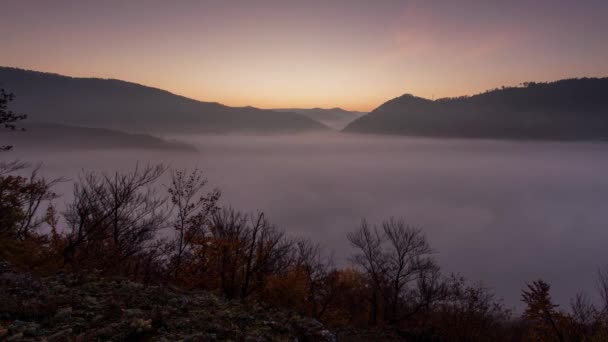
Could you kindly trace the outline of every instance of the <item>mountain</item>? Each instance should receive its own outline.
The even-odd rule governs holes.
[[[580,140],[604,140],[608,138],[608,78],[583,78],[581,79],[570,79],[547,83],[526,83],[521,87],[513,87],[491,90],[479,95],[440,99],[434,101],[407,94],[388,101],[368,114],[355,120],[343,130],[346,132],[407,135],[437,137],[519,139]]]
[[[121,148],[170,150],[195,151],[195,147],[182,143],[169,141],[146,134],[133,134],[102,128],[93,128],[70,126],[58,124],[40,123],[19,123],[18,127],[25,130],[0,130],[0,146],[13,145],[17,150],[28,149],[115,149]]]
[[[343,129],[346,125],[355,119],[367,113],[364,112],[352,111],[348,111],[341,108],[333,108],[329,109],[317,108],[308,109],[296,108],[285,108],[283,109],[273,109],[274,111],[283,112],[291,112],[303,115],[330,127],[339,130]]]
[[[216,103],[197,101],[162,90],[114,79],[76,78],[47,73],[23,70],[14,68],[0,67],[0,86],[16,95],[16,100],[11,105],[14,111],[26,113],[30,121],[125,129],[139,131],[168,132],[190,132],[195,133],[210,132],[217,133],[250,131],[272,133],[276,132],[285,133],[328,129],[327,127],[307,117],[294,113],[281,113],[249,107],[235,108]]]

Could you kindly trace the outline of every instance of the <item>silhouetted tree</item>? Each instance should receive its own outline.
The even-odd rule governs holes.
[[[527,306],[522,317],[530,324],[530,332],[533,338],[544,340],[552,340],[565,341],[564,335],[559,326],[559,313],[556,309],[558,305],[553,304],[550,295],[550,285],[542,280],[537,280],[531,284],[527,284],[527,290],[522,290],[522,300]]]
[[[158,196],[152,185],[167,169],[163,165],[136,167],[133,172],[108,174],[86,173],[74,187],[74,200],[68,205],[64,215],[68,224],[67,243],[64,252],[65,263],[88,261],[95,262],[94,266],[105,270],[129,266],[125,262],[131,257],[142,253],[156,238],[157,231],[163,227],[167,217],[164,207],[165,199]]]
[[[269,276],[287,272],[293,261],[291,255],[293,243],[291,240],[286,238],[284,232],[280,230],[266,219],[263,213],[258,213],[257,216],[249,215],[249,223],[246,227],[244,250],[244,272],[242,284],[240,290],[240,296],[242,300],[246,299],[251,294],[265,285],[265,283]]]
[[[45,215],[40,213],[41,207],[44,203],[49,203],[58,197],[52,190],[54,185],[64,180],[60,178],[49,180],[39,176],[40,165],[34,167],[29,177],[9,175],[0,173],[0,235],[22,241],[28,238],[32,232],[40,227],[45,221]],[[14,162],[6,165],[5,172],[13,172],[26,167],[26,164]]]
[[[394,324],[398,323],[403,319],[418,313],[439,298],[441,283],[439,269],[430,256],[432,251],[424,235],[421,230],[408,226],[401,220],[390,219],[382,223],[382,230],[375,226],[371,228],[367,222],[363,220],[359,229],[347,235],[349,242],[359,251],[351,259],[355,265],[359,266],[368,276],[370,283],[370,323],[374,325],[378,324],[380,307],[384,309],[384,319]]]
[[[359,230],[348,233],[347,237],[351,245],[360,252],[354,255],[351,259],[353,263],[363,269],[368,276],[370,281],[370,323],[375,326],[378,322],[378,314],[380,297],[385,275],[386,256],[382,248],[384,241],[384,237],[377,227],[370,227],[366,220],[362,220]]]
[[[4,89],[0,89],[0,126],[1,126],[7,129],[13,130],[17,129],[15,123],[26,118],[28,116],[21,114],[17,114],[12,111],[8,109],[8,104],[15,99],[13,93],[7,93]],[[10,150],[13,146],[0,146],[0,152]]]
[[[598,270],[597,281],[597,285],[598,291],[602,300],[601,305],[601,311],[606,317],[608,320],[608,266],[606,266]]]
[[[216,189],[204,194],[203,190],[208,183],[201,170],[196,169],[187,174],[185,170],[181,170],[172,172],[172,184],[168,191],[173,205],[176,212],[173,226],[176,232],[174,262],[174,277],[178,278],[179,273],[184,253],[190,253],[194,239],[205,237],[204,236],[211,217],[218,209],[217,205],[220,195],[220,191]]]
[[[230,208],[226,208],[216,211],[211,217],[207,231],[192,241],[192,252],[188,259],[189,275],[196,275],[191,282],[193,286],[199,287],[220,289],[227,298],[239,298],[244,301],[253,294],[261,294],[271,277],[285,275],[293,264],[293,242],[285,236],[284,232],[269,222],[263,213],[252,215],[242,213]]]
[[[307,239],[301,239],[295,243],[296,255],[295,270],[302,273],[304,277],[303,281],[306,289],[305,301],[308,305],[309,309],[309,314],[315,318],[321,319],[334,299],[338,290],[338,285],[336,277],[336,271],[331,257],[324,256],[320,245]]]
[[[571,311],[571,318],[573,326],[571,329],[574,336],[578,337],[582,340],[589,338],[596,334],[598,326],[601,322],[601,314],[592,303],[588,296],[582,293],[578,293],[570,303]]]
[[[508,324],[511,317],[511,311],[505,308],[501,300],[496,299],[495,295],[486,287],[479,283],[469,285],[462,276],[451,275],[444,284],[446,285],[444,299],[439,301],[432,311],[431,318],[426,324],[441,332],[441,336],[450,341],[488,341],[509,340],[509,329]]]
[[[388,245],[384,267],[389,285],[388,289],[389,293],[387,300],[387,305],[390,309],[388,316],[390,321],[397,323],[402,317],[399,309],[410,304],[410,315],[420,310],[421,306],[425,305],[428,299],[433,297],[434,287],[439,268],[430,257],[432,251],[429,244],[421,230],[407,225],[401,220],[390,219],[383,222],[382,226]],[[418,289],[407,288],[411,283],[418,284]]]

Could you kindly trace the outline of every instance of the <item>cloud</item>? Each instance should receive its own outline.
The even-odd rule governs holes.
[[[491,12],[481,4],[473,3],[467,6],[456,4],[452,2],[442,4],[412,1],[405,7],[389,39],[389,46],[384,58],[389,61],[401,61],[439,59],[446,61],[476,61],[496,58],[515,49],[521,49],[534,40],[537,34],[528,22],[522,22],[516,18],[506,15],[497,15],[493,7]]]

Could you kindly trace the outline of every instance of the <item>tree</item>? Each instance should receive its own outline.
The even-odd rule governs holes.
[[[419,292],[416,300],[412,304],[410,315],[418,311],[420,306],[424,304],[430,294],[432,298],[432,287],[427,286],[436,283],[426,281],[432,279],[427,277],[439,270],[433,259],[429,258],[432,251],[428,242],[420,229],[408,226],[403,221],[390,218],[382,223],[384,233],[389,244],[386,262],[386,272],[390,285],[389,289],[390,295],[388,302],[390,309],[389,317],[390,321],[397,323],[401,318],[399,310],[407,296],[412,299],[411,293],[408,294],[408,285],[413,282],[422,281],[418,282],[419,288],[425,290]]]
[[[440,279],[439,268],[431,257],[432,251],[422,231],[416,228],[408,226],[401,220],[390,219],[382,222],[382,230],[376,226],[370,227],[367,221],[363,220],[359,229],[346,235],[350,242],[358,251],[350,260],[368,275],[370,282],[370,322],[373,326],[378,323],[380,306],[384,307],[384,319],[394,324],[417,313],[436,299],[440,288]]]
[[[129,259],[142,253],[153,246],[158,230],[164,227],[167,217],[164,198],[157,196],[152,184],[167,170],[163,165],[140,167],[138,165],[133,172],[108,174],[85,173],[74,187],[74,199],[67,207],[64,216],[68,225],[67,242],[64,252],[65,263],[75,266],[91,266],[105,270],[121,268],[127,268]]]
[[[244,300],[257,290],[260,290],[266,283],[268,278],[272,275],[278,275],[286,273],[293,262],[291,253],[293,244],[291,240],[286,238],[285,233],[267,220],[264,214],[261,212],[256,215],[247,215],[248,219],[245,230],[242,268],[242,282],[240,288],[240,299]],[[219,230],[214,229],[215,233]]]
[[[553,304],[550,295],[550,285],[542,280],[537,280],[531,284],[527,284],[527,290],[522,290],[522,300],[527,306],[522,317],[530,324],[531,334],[533,339],[538,339],[543,340],[552,339],[561,341],[565,341],[564,335],[559,326],[559,313],[556,309],[558,305]]]
[[[176,213],[173,226],[176,231],[174,261],[174,276],[177,280],[178,277],[184,253],[190,252],[195,239],[203,237],[206,233],[206,228],[210,221],[210,218],[218,209],[217,203],[221,194],[218,189],[214,189],[205,194],[203,190],[208,183],[201,170],[195,169],[191,173],[187,174],[185,170],[181,170],[172,172],[172,184],[168,191]]]
[[[606,266],[598,270],[597,281],[597,286],[600,296],[602,300],[601,305],[601,313],[608,318],[608,266]]]
[[[321,246],[308,239],[300,239],[295,244],[296,251],[295,272],[301,272],[306,290],[306,294],[304,300],[307,305],[309,314],[317,319],[321,319],[334,299],[338,291],[336,273],[332,258],[324,256]]]
[[[262,295],[270,278],[285,275],[293,264],[294,256],[293,243],[291,239],[286,238],[284,232],[269,222],[263,212],[256,215],[242,213],[231,208],[225,208],[216,211],[212,214],[206,227],[200,230],[200,234],[190,240],[191,246],[188,252],[183,254],[181,263],[184,270],[181,281],[190,287],[213,289],[218,289],[228,298],[238,298],[244,301],[253,294]]]
[[[571,312],[570,319],[572,336],[573,335],[577,336],[580,340],[591,340],[594,335],[596,336],[601,333],[602,321],[601,313],[597,310],[587,295],[583,293],[579,293],[570,302]]]
[[[49,180],[39,176],[40,165],[34,167],[29,177],[17,176],[0,172],[0,236],[7,237],[11,239],[22,241],[26,240],[34,230],[38,229],[45,221],[44,215],[40,215],[41,206],[45,203],[49,203],[58,197],[51,189],[58,183],[64,181],[60,178]],[[8,173],[16,171],[27,167],[27,165],[14,162],[0,168]]]
[[[34,167],[29,176],[14,175],[11,173],[28,168],[27,164],[16,162],[0,164],[0,260],[5,260],[15,267],[46,274],[55,272],[59,268],[57,246],[61,245],[59,236],[55,229],[57,217],[51,202],[58,197],[52,189],[55,184],[64,180],[60,179],[47,180],[39,175],[40,166]],[[50,224],[51,234],[43,233],[41,228],[44,223]]]
[[[376,227],[371,228],[366,220],[362,220],[361,224],[358,230],[348,233],[347,237],[351,245],[360,252],[356,254],[350,259],[353,263],[363,269],[369,278],[371,287],[370,306],[370,323],[375,326],[378,322],[378,315],[380,295],[381,288],[384,282],[385,266],[385,262],[386,256],[382,250],[382,246],[384,241],[384,237]]]
[[[506,324],[511,319],[511,311],[504,307],[502,301],[497,299],[494,293],[480,283],[468,284],[462,276],[452,275],[445,281],[445,298],[439,302],[433,310],[434,315],[428,324],[436,328],[446,340],[465,341],[483,341],[516,340],[510,338]]]
[[[27,116],[23,114],[17,114],[12,111],[8,109],[8,104],[14,100],[14,95],[11,93],[7,93],[4,89],[0,89],[0,126],[2,126],[6,129],[15,130],[16,128],[15,123],[22,120],[26,119]],[[13,146],[0,146],[0,152],[10,150]]]

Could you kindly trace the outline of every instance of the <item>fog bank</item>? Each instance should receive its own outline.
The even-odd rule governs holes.
[[[20,151],[18,147],[3,156],[34,162],[44,162],[44,175],[76,178],[81,170],[103,170],[130,169],[137,163],[166,163],[177,168],[199,167],[205,171],[211,184],[223,191],[222,204],[248,211],[261,210],[290,234],[310,237],[335,251],[336,260],[344,265],[350,252],[345,232],[355,229],[363,217],[374,223],[391,216],[400,217],[425,231],[445,272],[459,272],[471,280],[479,280],[495,290],[510,306],[519,305],[520,291],[527,281],[543,278],[551,284],[554,299],[563,306],[580,290],[594,295],[596,268],[608,263],[606,248],[608,213],[608,145],[583,143],[532,143],[471,140],[441,140],[324,134],[289,136],[190,136],[171,137],[197,146],[199,153],[145,150],[45,151]],[[69,200],[71,184],[64,184],[57,190],[65,195],[59,202]]]

